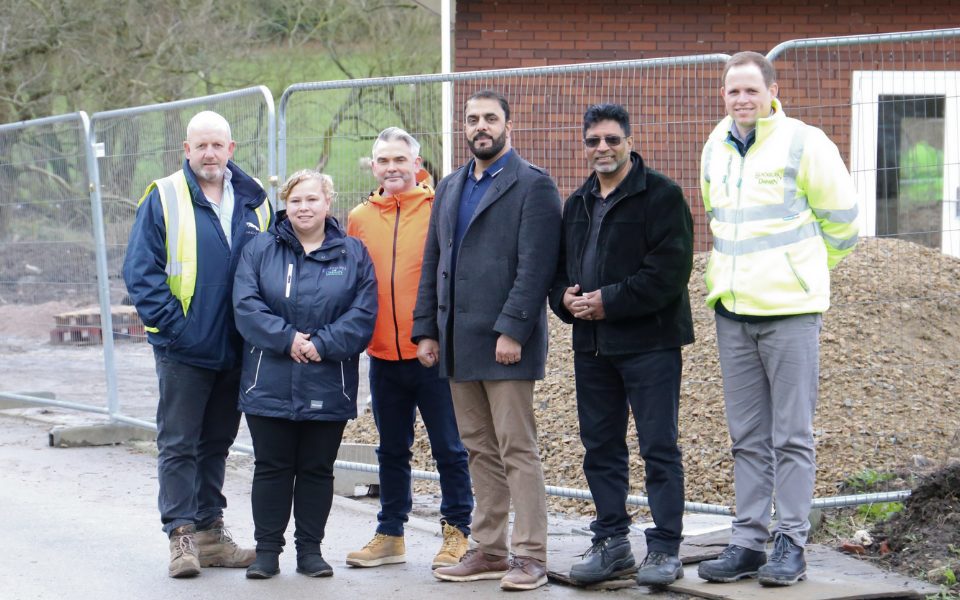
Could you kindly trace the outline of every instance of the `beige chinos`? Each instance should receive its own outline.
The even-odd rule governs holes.
[[[451,379],[451,392],[461,439],[469,453],[469,467],[477,500],[471,535],[485,553],[506,558],[512,549],[514,555],[531,557],[545,564],[548,523],[543,469],[540,461],[536,422],[533,407],[534,380],[477,381],[457,383]],[[512,497],[515,514],[512,536],[508,545],[509,518]]]

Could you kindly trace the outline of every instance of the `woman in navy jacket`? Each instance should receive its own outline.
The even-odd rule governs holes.
[[[320,546],[333,497],[333,467],[346,421],[357,416],[358,357],[372,337],[378,309],[377,282],[373,263],[361,241],[347,236],[334,217],[327,215],[334,195],[332,178],[305,169],[290,176],[279,194],[287,208],[268,231],[257,236],[244,250],[237,271],[233,295],[237,327],[245,341],[239,403],[251,432],[256,458],[252,492],[257,557],[247,570],[247,578],[268,578],[280,572],[278,559],[293,504],[296,527],[297,571],[312,576],[331,576],[333,570],[321,557]]]

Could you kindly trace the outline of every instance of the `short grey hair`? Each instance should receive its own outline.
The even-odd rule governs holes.
[[[419,156],[421,145],[414,137],[404,130],[398,127],[390,127],[381,131],[373,145],[372,150],[373,158],[376,158],[378,144],[382,142],[387,142],[401,140],[405,142],[411,150],[414,159]]]

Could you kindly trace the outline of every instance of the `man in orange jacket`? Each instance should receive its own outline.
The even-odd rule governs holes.
[[[403,527],[412,506],[410,461],[417,407],[425,424],[440,477],[442,495],[441,508],[444,544],[432,564],[433,568],[456,565],[466,551],[473,502],[467,452],[459,436],[448,379],[439,377],[439,365],[424,367],[417,358],[417,346],[411,342],[414,311],[434,192],[427,183],[417,183],[416,174],[421,170],[420,145],[408,132],[394,126],[381,132],[373,146],[372,169],[381,187],[349,214],[347,233],[362,240],[374,261],[379,284],[379,311],[373,338],[368,347],[373,415],[380,435],[379,457],[381,510],[376,535],[362,550],[348,554],[348,565],[367,567],[406,562]]]

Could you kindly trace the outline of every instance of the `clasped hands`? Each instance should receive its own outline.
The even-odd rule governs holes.
[[[602,298],[600,290],[585,293],[581,296],[576,295],[580,288],[579,284],[572,287],[568,287],[564,293],[563,299],[563,303],[566,309],[576,318],[586,320],[603,320],[605,317]]]
[[[298,363],[306,363],[309,361],[320,362],[321,358],[316,348],[313,343],[309,341],[311,334],[297,332],[291,346],[290,356]]]

